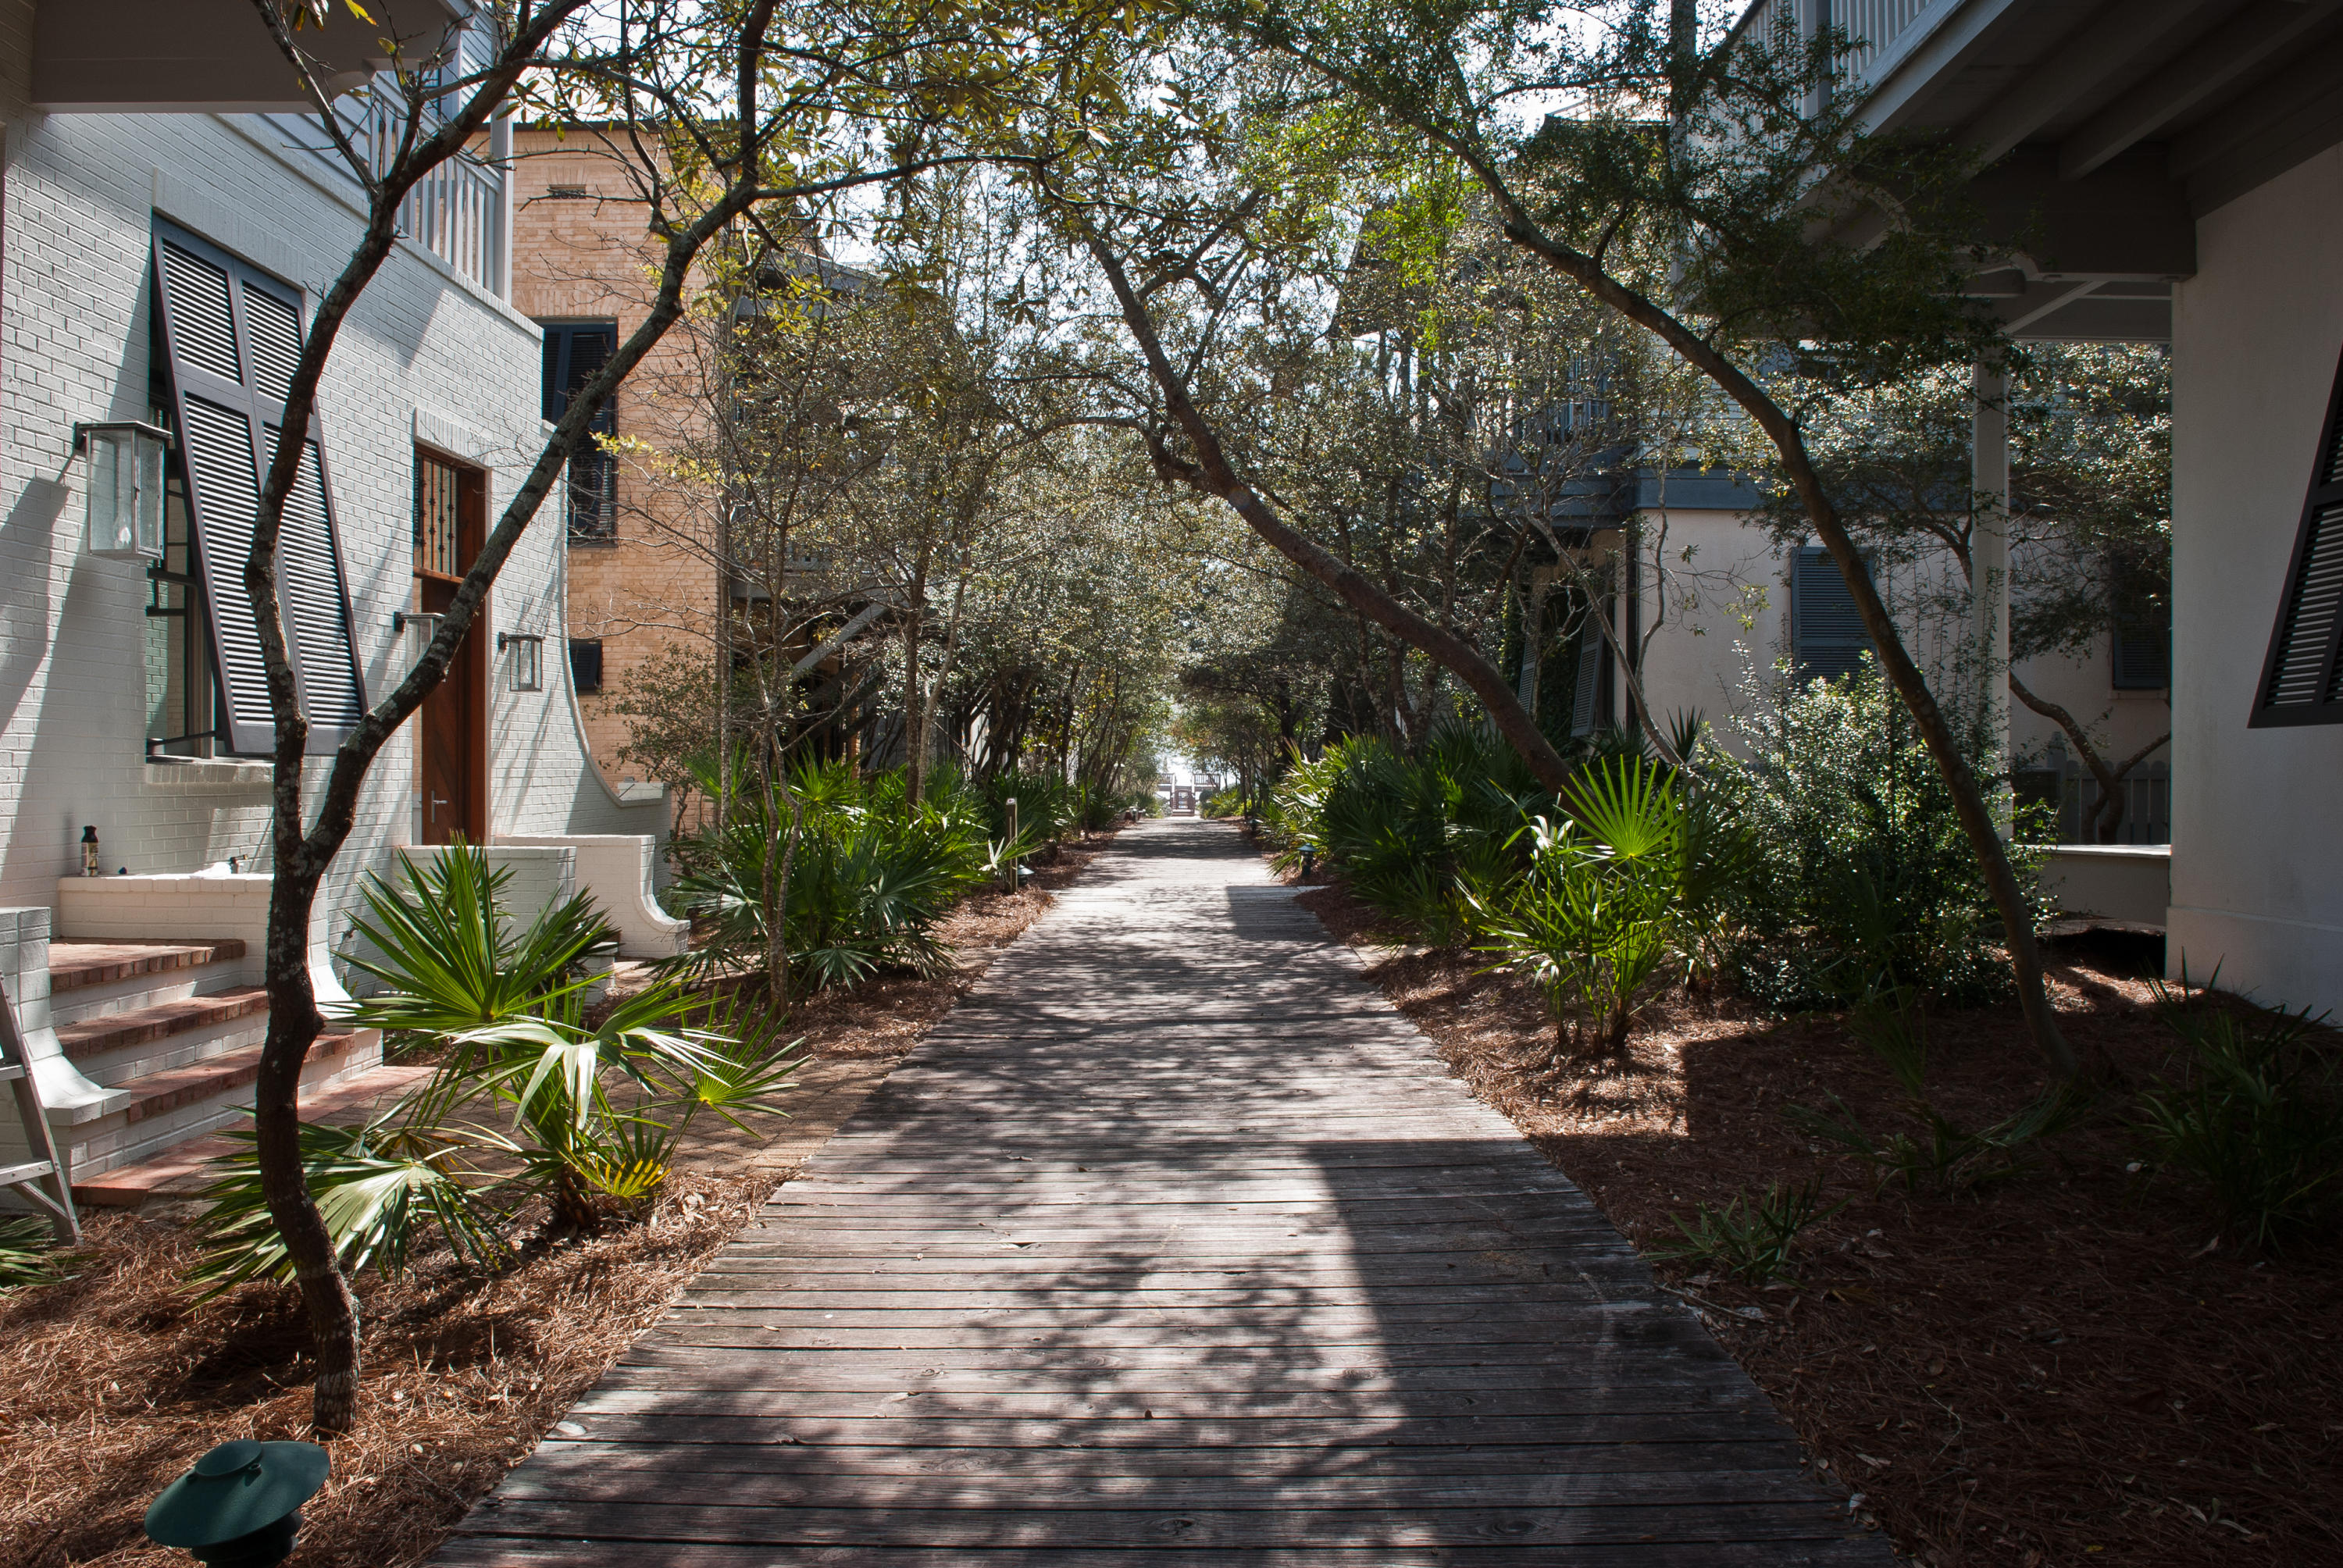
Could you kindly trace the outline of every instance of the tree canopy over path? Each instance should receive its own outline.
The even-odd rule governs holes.
[[[488,1501],[435,1560],[445,1564],[1071,1563],[1549,1561],[1620,1564],[1885,1563],[1888,1553],[1799,1471],[1795,1444],[1764,1397],[1574,1187],[1459,1083],[1224,827],[1187,820],[1134,830],[1043,919]]]

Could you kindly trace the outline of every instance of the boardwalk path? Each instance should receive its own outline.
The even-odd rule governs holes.
[[[852,1565],[1256,1565],[1887,1563],[1797,1472],[1795,1442],[1762,1396],[1575,1189],[1456,1081],[1222,824],[1174,820],[1133,830],[1031,930],[521,1467],[469,1517],[437,1561],[446,1564]]]

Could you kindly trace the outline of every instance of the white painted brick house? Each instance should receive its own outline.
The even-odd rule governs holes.
[[[205,608],[201,551],[234,524],[186,417],[197,351],[191,307],[157,281],[158,256],[238,285],[246,381],[266,382],[265,305],[311,307],[345,264],[364,217],[359,189],[292,112],[289,75],[246,0],[0,0],[0,967],[58,1128],[84,1181],[237,1118],[266,1015],[254,1006],[269,856],[267,766],[255,752],[249,690],[235,690],[233,612]],[[495,167],[470,164],[435,190],[344,327],[319,394],[319,427],[341,585],[287,608],[306,668],[347,658],[364,700],[385,692],[420,648],[411,615],[447,589],[425,567],[451,569],[516,488],[540,445],[540,329],[508,304],[509,195]],[[590,765],[563,655],[565,538],[551,506],[512,557],[451,686],[463,697],[430,741],[420,714],[380,756],[324,897],[315,950],[323,990],[350,978],[328,955],[365,872],[390,870],[401,848],[466,834],[492,840],[543,896],[576,884],[595,891],[632,950],[672,949],[676,928],[649,905],[651,848],[666,817],[658,795],[622,800]],[[75,451],[77,423],[152,422],[173,431],[168,546],[160,563],[95,554],[85,537],[93,459]],[[318,1082],[364,1072],[379,1058],[377,1042],[354,1034],[320,1042],[310,1073]],[[444,0],[397,0],[388,18],[406,35],[447,23]],[[82,878],[84,829],[95,828],[103,877]],[[437,522],[455,529],[427,563],[418,545]],[[201,68],[166,70],[181,36]]]

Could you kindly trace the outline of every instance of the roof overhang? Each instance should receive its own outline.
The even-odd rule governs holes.
[[[1976,149],[1980,168],[1972,190],[1985,214],[1984,266],[1976,287],[2020,338],[2168,339],[2171,283],[2195,273],[2195,220],[2343,140],[2343,0],[1926,0],[1921,4],[1850,6],[1845,0],[1759,0],[1743,28],[1794,5],[1808,32],[1818,12],[1855,33],[1868,15],[1902,19],[1857,49],[1849,89],[1865,95],[1861,116],[1871,129],[1933,135]]]
[[[248,0],[37,0],[32,46],[31,98],[34,108],[48,113],[293,113],[311,111],[297,77]],[[438,59],[452,25],[471,13],[468,0],[365,0],[371,25],[337,0],[325,27],[303,29],[296,40],[327,64],[330,93],[351,90],[399,57],[411,65]]]

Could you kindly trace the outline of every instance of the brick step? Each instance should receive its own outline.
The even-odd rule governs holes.
[[[242,939],[224,939],[202,943],[116,943],[53,940],[48,949],[52,995],[141,976],[163,974],[244,958],[247,945]]]
[[[237,1148],[236,1141],[216,1133],[198,1137],[142,1161],[75,1182],[75,1201],[90,1206],[131,1208],[156,1198],[193,1196],[210,1181],[207,1162]],[[431,1072],[427,1066],[382,1064],[301,1094],[298,1106],[304,1121],[344,1124],[358,1121]]]
[[[135,1123],[255,1082],[264,1047],[256,1043],[189,1065],[149,1073],[115,1087],[115,1095],[126,1098],[109,1101],[108,1113],[125,1112],[127,1122]],[[311,1047],[311,1059],[324,1059],[347,1050],[357,1037],[346,1034],[320,1034]]]
[[[55,1032],[67,1058],[80,1060],[268,1011],[265,987],[242,987],[220,992],[169,1000],[58,1025]]]

